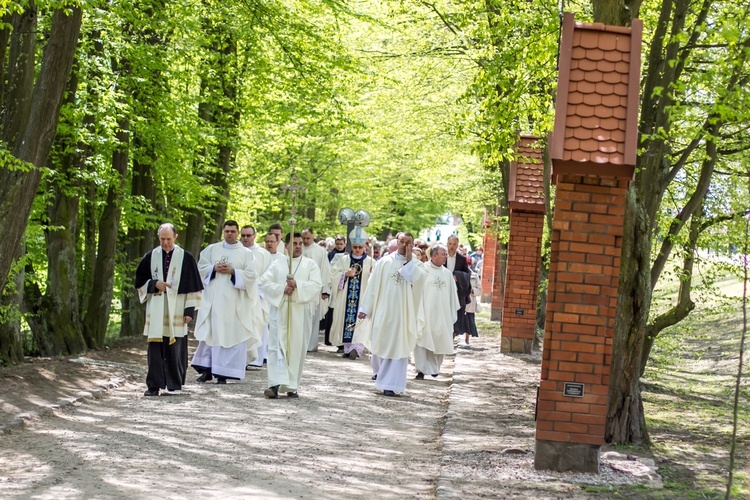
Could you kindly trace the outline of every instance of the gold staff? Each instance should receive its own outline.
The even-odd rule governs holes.
[[[290,228],[287,248],[289,268],[288,269],[287,282],[294,279],[294,274],[292,270],[294,235],[294,227],[296,223],[296,198],[297,192],[306,189],[297,183],[298,178],[297,174],[292,174],[292,184],[283,188],[291,192],[291,200],[290,217],[289,221]],[[286,356],[287,365],[289,365],[289,355],[291,344],[292,303],[292,294],[288,295],[287,310],[287,328],[286,351]],[[289,247],[291,244],[291,250]]]

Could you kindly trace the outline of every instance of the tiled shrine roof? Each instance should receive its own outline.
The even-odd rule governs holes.
[[[610,176],[631,176],[636,161],[641,39],[642,23],[636,19],[631,27],[606,26],[600,23],[588,24],[576,23],[572,14],[565,13],[560,52],[560,65],[554,130],[551,151],[554,174],[569,173],[580,173]]]
[[[512,162],[510,166],[509,193],[509,205],[511,209],[516,209],[539,212],[546,211],[543,178],[543,163],[542,158],[543,150],[537,136],[522,135],[516,146],[518,155],[517,160]]]

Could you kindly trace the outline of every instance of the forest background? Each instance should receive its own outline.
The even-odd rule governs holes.
[[[748,196],[750,5],[746,1],[694,0],[508,1],[324,0],[38,1],[2,1],[0,108],[0,289],[0,365],[19,363],[25,355],[65,355],[98,348],[117,336],[141,335],[143,315],[132,288],[133,266],[156,244],[155,229],[164,220],[176,223],[182,245],[193,253],[220,239],[220,226],[227,217],[255,225],[260,235],[271,222],[284,222],[289,216],[288,184],[294,172],[306,188],[299,200],[298,223],[325,235],[342,232],[335,215],[344,205],[371,212],[370,232],[382,237],[393,231],[426,229],[442,212],[461,214],[473,243],[482,237],[485,210],[501,243],[506,243],[508,174],[519,132],[544,137],[552,129],[561,10],[576,12],[577,20],[626,25],[636,16],[644,21],[639,157],[627,207],[615,342],[619,356],[613,363],[607,436],[612,442],[648,442],[639,383],[659,334],[685,319],[696,306],[692,294],[708,292],[717,276],[741,272],[731,261],[694,272],[705,251],[727,254],[744,246]],[[677,279],[675,293],[655,304],[652,293],[663,279]],[[554,188],[549,186],[548,228],[553,215]]]

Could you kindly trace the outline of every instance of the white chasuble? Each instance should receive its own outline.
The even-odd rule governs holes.
[[[376,265],[370,278],[367,290],[360,304],[360,310],[369,316],[371,329],[370,349],[373,354],[385,359],[393,359],[408,358],[416,344],[417,336],[423,327],[424,319],[421,309],[421,295],[426,271],[423,264],[414,257],[407,263],[404,256],[395,252],[382,258]]]
[[[268,346],[268,377],[270,386],[281,385],[283,390],[297,391],[309,337],[309,332],[312,327],[313,310],[317,306],[322,284],[319,268],[313,260],[302,256],[292,259],[292,271],[297,287],[291,295],[284,294],[289,270],[288,259],[275,260],[261,278],[260,284],[271,311]]]
[[[291,296],[284,295],[284,291],[289,270],[287,259],[275,261],[261,278],[261,285],[266,299],[271,307],[276,310],[276,330],[281,343],[282,350],[285,349],[287,332],[289,330],[293,336],[303,335],[307,341],[308,326],[311,324],[314,307],[316,307],[322,285],[319,269],[313,260],[303,257],[293,258],[292,267],[292,272],[298,287]],[[288,308],[291,301],[291,328],[288,330]]]
[[[457,312],[460,307],[458,300],[457,291],[452,272],[443,266],[434,266],[430,261],[424,266],[427,272],[422,293],[422,305],[424,312],[425,324],[418,337],[417,345],[422,347],[436,354],[453,354],[453,325],[457,318]]]

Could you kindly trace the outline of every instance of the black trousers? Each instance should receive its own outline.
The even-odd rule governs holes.
[[[322,322],[324,324],[323,329],[325,330],[324,337],[324,341],[325,345],[330,345],[330,332],[332,325],[333,309],[329,308],[327,311],[325,316]]]
[[[164,389],[173,390],[180,390],[186,379],[188,352],[187,336],[175,338],[175,342],[170,346],[168,337],[163,337],[161,342],[148,342],[147,357],[148,372],[146,379],[146,383],[149,390]]]

